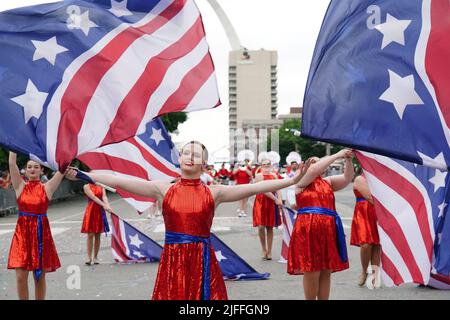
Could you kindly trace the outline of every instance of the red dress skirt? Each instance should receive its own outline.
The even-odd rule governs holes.
[[[263,194],[257,194],[255,198],[253,209],[253,226],[255,227],[259,226],[272,227],[278,227],[281,223],[281,219],[278,207],[275,202]],[[271,174],[267,175],[264,175],[264,180],[272,180],[277,179]]]
[[[162,252],[152,299],[157,300],[202,300],[204,283],[203,260],[203,243],[197,243],[187,243],[165,244]],[[167,191],[164,198],[162,208],[166,231],[166,240],[168,232],[189,235],[205,239],[209,237],[213,219],[215,207],[214,200],[208,187],[201,183],[200,179],[182,179],[176,183]],[[224,300],[228,299],[223,276],[214,252],[212,245],[209,245],[210,261],[210,282],[209,286],[210,300]]]
[[[104,230],[103,214],[102,212],[103,208],[100,205],[89,199],[88,204],[86,208],[81,229],[81,233],[102,233]],[[103,188],[97,185],[89,184],[90,189],[97,198],[102,199],[103,195]]]
[[[28,181],[17,201],[19,214],[10,249],[8,261],[8,269],[13,269],[20,268],[30,271],[41,270],[45,272],[52,272],[58,269],[61,265],[52,236],[48,219],[46,215],[49,202],[44,186],[40,181]],[[39,251],[39,241],[38,232],[39,220],[41,220],[42,248],[41,255]]]
[[[350,244],[355,246],[359,246],[362,244],[366,244],[379,245],[380,243],[379,236],[377,228],[377,220],[374,207],[369,201],[365,200],[363,196],[354,188],[354,191],[357,201],[355,206],[351,229],[351,239]]]
[[[322,270],[341,271],[349,268],[349,263],[341,261],[338,250],[335,217],[319,214],[301,214],[297,216],[294,228],[292,232],[289,248],[287,270],[289,274],[295,275]],[[334,192],[330,184],[319,176],[313,182],[300,193],[296,195],[297,206],[299,209],[307,207],[320,207],[335,211],[335,203]]]

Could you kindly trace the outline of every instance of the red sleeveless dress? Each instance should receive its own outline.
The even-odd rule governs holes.
[[[289,247],[287,271],[290,274],[295,275],[327,269],[333,272],[345,270],[349,268],[349,263],[341,261],[338,250],[336,238],[337,238],[335,222],[334,217],[320,214],[301,214],[297,216]],[[296,195],[296,201],[298,209],[309,207],[320,207],[336,211],[334,192],[330,184],[319,176],[307,187],[300,193]]]
[[[19,215],[16,226],[10,249],[8,263],[8,269],[22,268],[31,271],[39,269],[40,265],[39,256],[38,227],[38,217],[34,216],[23,216]],[[46,214],[48,208],[49,202],[44,186],[40,181],[28,181],[25,186],[17,201],[19,212],[27,214],[37,214],[42,215]],[[47,272],[52,272],[58,269],[61,265],[52,236],[49,222],[46,216],[42,216],[42,271]]]
[[[354,189],[354,193],[357,199],[361,199],[363,201],[357,201],[355,206],[351,229],[351,239],[350,244],[355,246],[359,246],[362,244],[368,244],[379,245],[380,243],[378,231],[377,226],[377,220],[374,207],[369,201],[365,200],[361,193]]]
[[[253,209],[253,226],[255,227],[259,226],[274,227],[278,227],[281,223],[281,219],[279,211],[274,201],[269,198],[263,194],[257,194],[255,198]],[[277,179],[271,174],[263,175],[264,180],[272,180]]]
[[[203,256],[203,243],[189,243],[187,244],[165,244],[162,252],[152,299],[157,300],[200,300],[202,292]],[[171,186],[164,197],[162,208],[166,231],[186,234],[201,237],[209,237],[215,209],[215,203],[209,188],[198,179],[183,179]],[[224,300],[228,299],[225,285],[221,271],[212,246],[210,246],[210,300]]]
[[[104,230],[104,226],[102,212],[102,207],[93,201],[88,198],[88,204],[86,208],[81,229],[81,233],[102,233]],[[103,188],[97,185],[89,184],[90,189],[97,198],[102,199],[103,195]]]

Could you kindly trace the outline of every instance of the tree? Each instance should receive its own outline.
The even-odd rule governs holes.
[[[175,112],[173,113],[169,113],[165,115],[164,114],[161,118],[168,132],[171,133],[177,130],[179,124],[184,122],[188,119],[186,113],[182,112]]]
[[[281,163],[284,163],[287,156],[291,151],[296,151],[301,155],[303,160],[313,156],[322,157],[326,155],[326,145],[316,140],[295,136],[291,131],[291,129],[300,130],[301,126],[301,119],[289,119],[285,120],[283,124],[279,130],[279,152],[281,159]],[[332,144],[331,153],[335,153],[344,147]]]

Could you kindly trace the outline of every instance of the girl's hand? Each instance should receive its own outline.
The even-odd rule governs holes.
[[[78,170],[79,169],[72,167],[68,167],[66,170],[65,174],[65,178],[72,181],[76,181],[79,179],[76,177]]]

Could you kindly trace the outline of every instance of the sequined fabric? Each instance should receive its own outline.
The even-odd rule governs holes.
[[[17,222],[10,249],[8,263],[8,269],[22,268],[31,271],[39,268],[38,229],[38,218],[30,216],[19,216]],[[17,201],[19,211],[27,213],[40,214],[45,214],[47,210],[49,203],[44,186],[40,181],[28,181]],[[53,272],[61,266],[55,245],[53,240],[49,223],[47,217],[42,217],[42,270],[45,272]]]
[[[374,207],[368,200],[356,202],[352,223],[351,230],[351,239],[350,244],[352,245],[359,246],[364,243],[368,244],[372,244],[379,245],[380,243],[379,236],[377,228],[377,220]],[[363,198],[360,192],[354,189],[354,193],[356,198]]]
[[[93,201],[88,198],[88,204],[85,210],[81,231],[81,233],[102,233],[104,230],[104,226],[102,214],[102,207]],[[91,184],[89,184],[89,187],[92,192],[97,198],[102,199],[103,195],[103,191],[102,187]]]
[[[202,289],[203,257],[201,243],[190,243],[188,244],[165,244],[162,253],[152,299],[157,300],[200,300]],[[215,209],[214,200],[208,187],[201,183],[200,179],[182,179],[176,183],[167,191],[162,207],[166,231],[170,231],[203,237],[209,237]],[[211,273],[210,300],[227,300],[227,294],[223,276],[211,245],[210,249],[211,256],[210,267]]]
[[[276,227],[281,224],[281,218],[279,212],[276,208],[275,202],[263,194],[257,194],[255,198],[253,209],[253,227],[259,226]],[[264,180],[273,180],[276,178],[270,174],[268,175],[263,175]]]
[[[348,262],[342,262],[339,255],[336,239],[336,225],[333,217],[325,215],[315,214],[303,214],[297,216],[289,247],[287,270],[288,274],[297,275],[306,272],[320,271],[325,269],[333,272],[345,270],[349,267]],[[330,184],[319,176],[313,182],[300,193],[296,195],[297,207],[300,209],[306,207],[321,207],[336,211],[335,204],[334,192]]]

